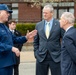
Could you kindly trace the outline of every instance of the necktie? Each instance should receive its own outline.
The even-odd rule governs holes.
[[[14,30],[11,31],[14,33]]]
[[[14,34],[14,30],[10,30],[12,34]]]
[[[47,21],[46,26],[45,30],[46,28],[45,32],[47,39],[48,39],[50,32],[50,26],[49,28],[50,23],[48,22]]]

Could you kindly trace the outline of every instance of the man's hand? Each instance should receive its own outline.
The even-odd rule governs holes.
[[[20,55],[20,50],[19,52],[18,48],[14,47],[12,47],[12,53],[13,51],[16,55],[17,56],[19,57]]]
[[[37,30],[34,30],[26,34],[26,38],[28,39],[32,38],[37,34]]]

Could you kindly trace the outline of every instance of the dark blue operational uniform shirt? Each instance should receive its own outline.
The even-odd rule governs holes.
[[[27,40],[25,36],[17,37],[12,34],[9,30],[7,26],[2,23],[0,23],[0,68],[11,66],[16,63],[14,55],[15,55],[12,51],[13,43],[21,43],[21,44],[26,42]]]

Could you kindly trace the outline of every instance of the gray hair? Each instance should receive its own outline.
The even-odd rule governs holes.
[[[53,6],[50,4],[46,5],[45,5],[43,9],[48,8],[50,9],[50,12],[53,12],[54,10]]]
[[[70,23],[72,23],[70,24],[74,23],[75,19],[74,15],[70,12],[64,12],[61,17],[62,17]]]

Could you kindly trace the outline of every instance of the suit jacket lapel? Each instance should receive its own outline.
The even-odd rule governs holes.
[[[45,21],[43,20],[41,24],[41,35],[45,38],[46,38],[45,29]]]

